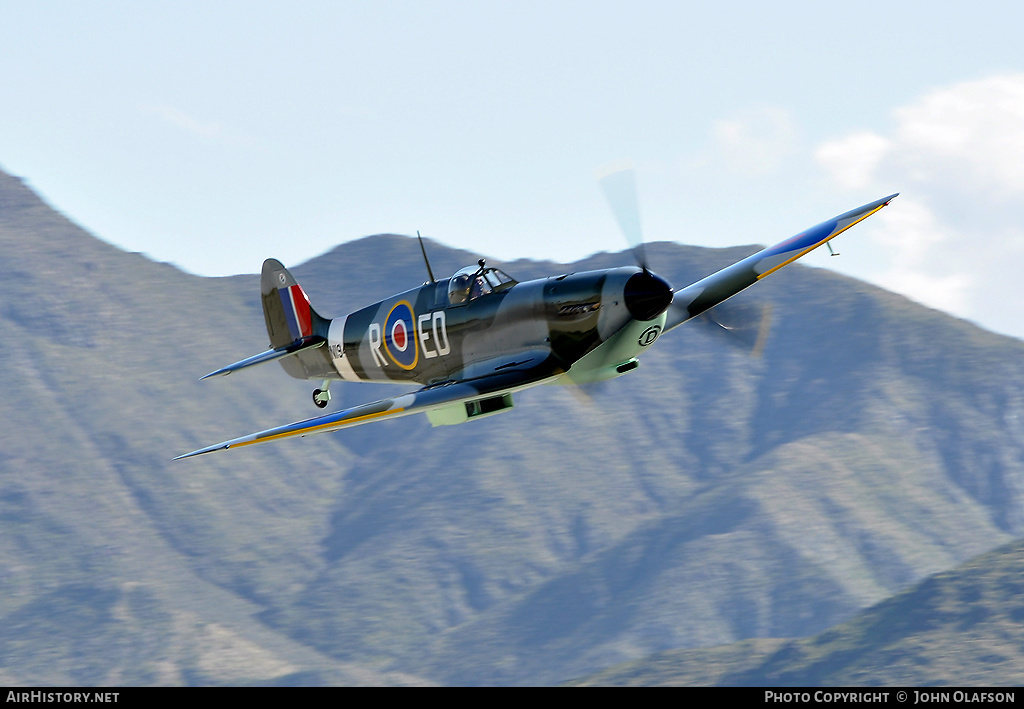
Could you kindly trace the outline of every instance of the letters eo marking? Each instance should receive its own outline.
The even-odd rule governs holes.
[[[416,316],[411,305],[406,301],[400,301],[390,310],[383,327],[377,323],[371,323],[367,334],[372,354],[376,364],[380,367],[387,366],[387,361],[380,352],[382,346],[389,359],[403,369],[410,370],[416,368],[421,348],[424,357],[428,359],[449,354],[451,349],[447,332],[445,311],[441,310]]]

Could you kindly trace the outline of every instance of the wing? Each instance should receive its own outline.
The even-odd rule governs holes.
[[[241,369],[290,356],[295,354],[322,346],[327,342],[323,337],[312,336],[298,339],[286,345],[268,350],[235,363],[228,365],[201,377],[199,381],[218,376],[226,376]]]
[[[816,226],[773,246],[769,247],[676,292],[673,302],[668,311],[664,330],[669,330],[704,312],[803,256],[885,207],[896,197],[897,193],[855,209]]]
[[[273,428],[216,444],[176,457],[176,460],[225,449],[260,443],[295,436],[302,436],[334,431],[371,422],[428,412],[458,404],[496,397],[540,384],[564,374],[564,370],[553,357],[540,358],[531,353],[525,353],[518,360],[492,367],[490,372],[482,376],[426,387],[418,391],[357,406],[337,412]]]

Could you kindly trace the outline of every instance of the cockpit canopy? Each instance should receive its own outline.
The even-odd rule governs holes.
[[[452,276],[449,283],[448,296],[450,305],[461,305],[493,292],[498,292],[510,288],[516,284],[515,280],[497,268],[481,266],[467,266]]]

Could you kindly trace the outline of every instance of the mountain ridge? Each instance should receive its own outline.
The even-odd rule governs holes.
[[[852,619],[809,638],[748,641],[699,651],[669,651],[571,683],[577,686],[639,685],[798,686],[1019,686],[1024,676],[1020,650],[1024,637],[1024,606],[1021,602],[1024,573],[1024,540],[1017,540],[974,558],[952,570],[931,575],[919,583],[857,614]]]

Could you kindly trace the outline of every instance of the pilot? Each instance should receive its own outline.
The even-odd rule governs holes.
[[[468,299],[470,287],[470,276],[466,273],[455,276],[449,289],[450,297],[450,304],[455,305],[465,303]]]
[[[470,301],[490,292],[490,288],[481,275],[476,275],[473,279],[470,295]]]

